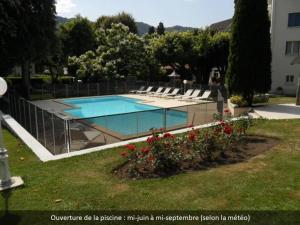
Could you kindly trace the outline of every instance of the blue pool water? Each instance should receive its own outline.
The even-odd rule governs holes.
[[[74,106],[74,108],[65,110],[65,112],[77,118],[83,119],[90,124],[94,124],[120,134],[125,135],[136,135],[147,132],[152,128],[157,129],[164,127],[170,128],[177,126],[185,126],[187,123],[187,113],[182,111],[174,110],[166,110],[161,108],[139,103],[140,100],[118,96],[110,96],[106,97],[91,98],[69,99],[62,101],[65,103]]]

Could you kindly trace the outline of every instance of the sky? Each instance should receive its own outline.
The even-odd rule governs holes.
[[[144,22],[154,26],[157,26],[159,22],[163,22],[166,27],[178,25],[193,27],[198,28],[208,26],[216,22],[231,18],[233,16],[234,8],[234,0],[57,0],[57,15],[69,18],[74,17],[77,13],[94,21],[101,15],[114,15],[120,12],[124,11],[131,14],[137,22]]]

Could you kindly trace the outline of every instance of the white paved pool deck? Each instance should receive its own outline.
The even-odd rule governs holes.
[[[259,116],[266,119],[300,119],[300,106],[296,106],[295,104],[282,104],[278,105],[271,105],[254,108],[254,112]]]
[[[196,101],[190,101],[186,100],[184,101],[176,99],[171,98],[173,97],[167,98],[157,97],[149,95],[143,95],[131,94],[127,94],[125,95],[119,95],[121,96],[131,98],[139,99],[143,102],[142,103],[158,107],[163,108],[169,108],[185,106],[189,105],[193,105],[201,103],[206,103],[211,101],[200,101],[194,102]]]

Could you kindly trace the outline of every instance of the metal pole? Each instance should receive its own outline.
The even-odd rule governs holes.
[[[7,151],[4,146],[2,128],[2,117],[1,115],[0,122],[0,158],[1,174],[0,187],[10,186],[12,183],[12,181],[9,169],[8,160],[8,156]]]
[[[32,134],[32,130],[31,117],[31,106],[29,102],[28,104],[28,111],[29,121],[29,125],[28,129],[30,129],[30,133]]]
[[[298,85],[296,97],[296,105],[299,106],[300,106],[300,76],[298,79]]]

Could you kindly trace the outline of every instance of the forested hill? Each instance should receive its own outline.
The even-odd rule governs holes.
[[[139,36],[140,35],[143,35],[147,33],[151,25],[148,24],[143,22],[136,22],[137,27]],[[166,31],[172,32],[177,31],[187,31],[196,29],[196,28],[180,26],[178,25],[176,26],[170,27],[166,27]],[[57,16],[56,19],[57,23],[60,24],[65,23],[70,20],[70,19],[63,17]]]

